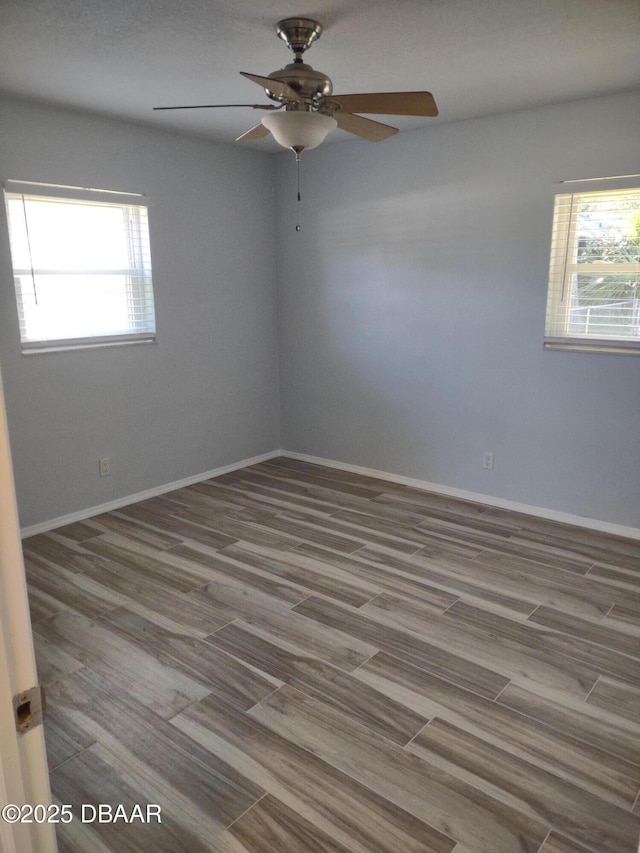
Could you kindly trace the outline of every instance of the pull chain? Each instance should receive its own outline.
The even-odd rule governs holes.
[[[296,156],[297,178],[297,201],[299,206],[301,201],[300,186],[300,163],[301,159],[300,155],[301,151],[295,151]],[[295,228],[296,232],[301,232],[301,226],[299,223],[299,215],[300,209],[298,206],[298,222]]]

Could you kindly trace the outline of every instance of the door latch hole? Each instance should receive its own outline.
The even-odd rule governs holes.
[[[27,701],[19,705],[16,709],[16,721],[18,725],[24,725],[30,721],[32,716],[31,711],[31,702]]]
[[[16,728],[20,733],[24,733],[41,724],[44,716],[46,703],[43,687],[37,686],[17,694],[13,698],[13,703],[14,717]]]

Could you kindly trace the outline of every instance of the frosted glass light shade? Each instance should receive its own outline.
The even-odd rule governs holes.
[[[268,115],[262,118],[262,123],[272,134],[278,143],[286,148],[299,149],[313,149],[322,143],[330,131],[338,125],[333,117],[316,112],[300,111],[287,111]]]

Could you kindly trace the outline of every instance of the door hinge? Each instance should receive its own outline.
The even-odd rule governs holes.
[[[13,696],[13,704],[14,716],[16,728],[19,733],[24,733],[42,724],[46,710],[46,706],[45,691],[43,687],[37,685],[29,689]]]

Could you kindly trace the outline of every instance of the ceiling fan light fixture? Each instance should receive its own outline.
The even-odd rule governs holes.
[[[338,125],[333,117],[316,112],[297,110],[291,110],[284,112],[270,114],[262,118],[262,124],[270,131],[277,142],[283,147],[292,149],[297,155],[303,150],[315,148],[322,143],[328,134]]]

